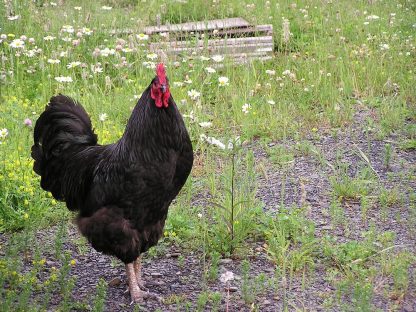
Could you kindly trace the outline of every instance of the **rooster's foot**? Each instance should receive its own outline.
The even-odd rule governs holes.
[[[139,282],[138,280],[137,284],[140,289],[141,290],[147,292],[150,290],[146,287],[146,283],[142,281]],[[124,290],[124,294],[126,294],[130,291],[128,287],[127,287],[125,291]]]
[[[134,292],[131,295],[132,302],[129,304],[131,305],[135,303],[143,303],[144,300],[151,299],[155,300],[159,302],[162,302],[162,297],[154,293],[147,291],[145,292],[141,291],[137,291],[139,292]]]

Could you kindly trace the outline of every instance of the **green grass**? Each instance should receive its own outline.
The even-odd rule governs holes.
[[[34,123],[53,94],[62,93],[74,97],[87,109],[101,144],[112,143],[120,137],[137,99],[153,78],[154,72],[145,62],[155,62],[147,49],[149,41],[159,41],[159,36],[143,42],[137,36],[148,25],[155,25],[158,14],[162,23],[174,23],[240,16],[255,24],[273,24],[275,49],[274,59],[266,62],[255,61],[243,66],[234,66],[227,57],[218,68],[213,60],[202,60],[197,56],[187,55],[167,63],[172,94],[184,118],[194,146],[196,160],[192,175],[171,209],[162,244],[148,253],[159,258],[168,247],[174,245],[201,254],[205,284],[218,280],[218,257],[248,258],[254,242],[265,242],[264,252],[276,270],[272,290],[281,295],[284,309],[290,310],[299,304],[290,295],[290,283],[301,280],[304,288],[312,280],[316,262],[324,263],[327,278],[337,291],[325,299],[325,305],[336,309],[373,311],[378,273],[393,282],[383,286],[384,296],[402,298],[410,288],[412,277],[406,276],[415,260],[414,255],[395,246],[393,240],[381,241],[385,232],[377,228],[369,239],[341,242],[331,236],[323,238],[316,235],[309,204],[303,201],[299,207],[285,207],[285,186],[299,157],[309,159],[325,170],[329,183],[326,192],[332,198],[321,210],[329,214],[332,230],[336,231],[339,224],[348,237],[350,215],[356,214],[371,228],[374,214],[385,220],[395,217],[413,233],[416,222],[415,196],[410,187],[415,178],[415,168],[403,168],[396,160],[399,151],[414,157],[416,131],[415,46],[415,2],[410,0],[392,1],[286,1],[166,1],[103,0],[99,1],[40,1],[6,0],[0,8],[0,231],[8,240],[0,246],[5,252],[0,260],[1,310],[20,310],[31,301],[38,310],[46,310],[51,296],[58,294],[62,311],[75,308],[71,295],[74,280],[70,279],[71,258],[61,250],[65,232],[58,231],[53,252],[60,266],[45,278],[38,278],[48,254],[33,242],[33,232],[53,224],[66,224],[73,217],[62,204],[40,189],[40,179],[32,170],[30,151]],[[271,170],[279,172],[281,180],[279,211],[264,214],[264,205],[257,196],[260,175],[268,181]],[[367,150],[351,145],[347,152],[320,143],[323,138],[331,136],[336,144],[339,135],[355,122],[362,127],[357,130],[367,141]],[[169,301],[187,309],[192,306],[201,311],[208,305],[215,311],[227,295],[206,289],[193,304],[180,294],[173,294]],[[242,290],[246,305],[261,310],[253,295],[264,291],[263,276],[249,276],[250,265],[244,261]],[[103,311],[107,289],[101,281],[89,309]],[[373,168],[374,159],[369,159],[373,140],[385,140],[379,154],[384,168]],[[22,262],[12,260],[25,252],[35,256],[31,271],[24,271]],[[390,171],[394,180],[400,180],[400,186],[387,187],[377,172]],[[227,147],[229,140],[241,142],[232,150],[211,144],[200,136],[216,138]],[[359,158],[358,171],[350,173],[355,164],[340,161],[343,152],[353,154]],[[79,239],[72,242],[81,255],[87,252],[86,241]],[[283,19],[288,19],[291,33],[289,41],[283,40]],[[263,148],[267,161],[258,162],[252,146]],[[135,34],[112,35],[112,29],[135,29]],[[95,50],[116,49],[112,55],[94,55]],[[327,149],[334,149],[336,160],[324,158]],[[229,77],[228,86],[219,86],[219,77]],[[24,38],[24,48],[12,48],[19,38]],[[71,77],[72,82],[58,82],[55,77]],[[408,210],[409,219],[401,221],[400,212]],[[63,25],[72,25],[73,32],[63,32]],[[216,73],[207,74],[206,67],[216,67]],[[189,94],[192,89],[201,95],[193,99]],[[201,127],[200,122],[212,122],[210,127]],[[9,13],[20,17],[10,21]],[[207,200],[194,204],[200,196]],[[313,176],[307,183],[318,183]],[[32,126],[24,123],[26,119],[32,120]],[[54,36],[52,41],[45,40],[45,36]],[[244,104],[250,104],[249,110],[243,110]],[[399,177],[406,170],[407,177]]]

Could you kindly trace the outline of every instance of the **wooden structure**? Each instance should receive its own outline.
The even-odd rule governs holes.
[[[207,56],[220,55],[229,57],[238,63],[243,63],[253,59],[267,60],[272,58],[274,45],[272,33],[273,29],[272,25],[260,25],[256,26],[252,25],[242,18],[228,18],[208,21],[146,27],[143,31],[150,36],[160,35],[160,39],[155,42],[150,42],[150,50],[156,52],[162,51],[173,58],[184,56],[198,56],[202,55]]]

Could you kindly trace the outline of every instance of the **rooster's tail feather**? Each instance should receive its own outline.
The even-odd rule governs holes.
[[[51,98],[49,103],[37,121],[34,130],[34,144],[32,147],[31,154],[34,161],[34,171],[41,176],[41,185],[43,189],[51,192],[56,199],[61,200],[65,200],[65,191],[63,186],[68,163],[77,151],[86,147],[97,144],[97,137],[92,128],[91,121],[84,108],[69,97],[60,94]]]

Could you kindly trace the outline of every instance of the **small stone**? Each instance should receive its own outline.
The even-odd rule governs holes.
[[[228,264],[232,263],[232,259],[231,259],[225,258],[227,259],[221,259],[220,262],[222,264]]]
[[[238,290],[238,288],[234,286],[230,286],[229,288],[225,288],[227,291],[232,292],[237,292]]]
[[[170,253],[166,254],[166,257],[169,258],[176,258],[180,256],[182,254],[178,252],[172,252],[174,253]]]
[[[406,312],[411,312],[416,311],[416,306],[412,306],[412,304],[410,303],[406,303],[405,305],[404,303],[403,310]]]
[[[117,277],[114,278],[107,284],[111,287],[115,287],[121,284],[122,281],[121,278]]]
[[[162,274],[157,272],[152,272],[151,275],[153,277],[162,277]]]
[[[261,303],[264,305],[270,305],[271,303],[271,301],[270,301],[266,299],[267,300],[265,300]]]

